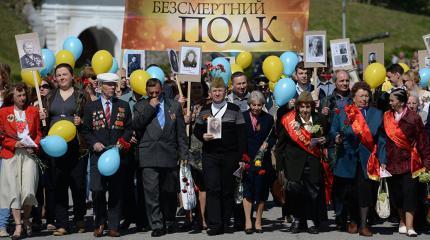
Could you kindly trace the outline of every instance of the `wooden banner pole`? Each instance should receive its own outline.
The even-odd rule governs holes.
[[[43,109],[42,101],[39,87],[39,84],[37,80],[37,75],[35,74],[37,74],[36,70],[32,70],[34,83],[35,88],[38,100],[38,105],[40,110],[44,110]],[[42,126],[46,127],[46,120],[44,120],[46,119],[42,120]]]

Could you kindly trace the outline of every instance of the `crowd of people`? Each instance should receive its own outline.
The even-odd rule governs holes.
[[[268,81],[262,74],[250,80],[244,72],[233,72],[230,87],[226,86],[223,80],[203,73],[201,83],[192,83],[191,92],[172,78],[161,81],[153,77],[146,82],[146,97],[132,90],[124,70],[96,75],[90,66],[86,66],[79,77],[74,75],[74,69],[69,64],[58,64],[51,77],[43,79],[40,89],[43,105],[41,110],[34,90],[22,83],[11,83],[9,65],[0,64],[0,143],[0,237],[9,236],[8,225],[13,228],[12,239],[19,239],[45,229],[57,236],[88,231],[85,218],[88,208],[93,208],[94,220],[93,237],[118,237],[134,223],[138,231],[151,231],[151,236],[156,237],[180,231],[194,233],[205,231],[209,236],[243,230],[246,234],[264,233],[262,218],[270,192],[281,207],[279,213],[286,221],[286,230],[294,234],[306,231],[311,234],[318,234],[322,224],[328,220],[327,211],[333,209],[338,230],[365,236],[373,236],[371,225],[383,221],[375,211],[381,171],[388,172],[393,176],[386,178],[389,188],[391,211],[390,221],[398,223],[398,233],[413,237],[418,235],[415,229],[430,225],[429,190],[428,184],[418,180],[430,170],[430,92],[419,87],[419,75],[413,70],[405,71],[398,63],[387,67],[387,76],[393,87],[389,91],[373,90],[363,81],[351,82],[349,73],[345,70],[319,71],[311,82],[312,71],[299,62],[292,77],[296,84],[296,96],[283,106],[276,106]],[[78,133],[68,144],[67,153],[60,157],[52,157],[46,154],[39,144],[52,125],[61,120],[68,120],[76,126]],[[186,211],[181,207],[179,166],[190,166],[197,199],[196,208]],[[120,148],[120,167],[112,176],[100,174],[98,163],[100,156],[113,146]],[[220,120],[220,137],[208,131],[208,123],[213,117]],[[72,198],[73,220],[69,218],[69,190]],[[177,215],[178,207],[185,217],[179,225]],[[191,107],[187,108],[188,94]]]

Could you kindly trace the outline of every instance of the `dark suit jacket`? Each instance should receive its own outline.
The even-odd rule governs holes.
[[[127,142],[129,142],[133,133],[131,123],[132,119],[131,115],[131,111],[127,102],[114,98],[112,99],[111,118],[110,122],[112,127],[108,128],[104,111],[102,104],[101,99],[98,99],[89,103],[85,106],[82,131],[86,142],[91,150],[93,149],[93,145],[98,142],[102,143],[106,147],[112,145],[116,145],[117,141],[122,138]],[[97,156],[99,156],[103,153],[93,153]],[[122,163],[125,158],[121,158]]]
[[[356,170],[358,163],[362,166],[363,173],[365,178],[368,178],[367,173],[367,165],[368,159],[371,153],[359,140],[350,126],[344,128],[346,117],[345,109],[341,109],[339,113],[334,115],[329,134],[330,142],[333,143],[329,149],[329,154],[332,159],[334,159],[334,154],[335,148],[334,141],[337,134],[343,129],[344,140],[337,154],[333,172],[335,176],[346,178],[356,178]],[[381,164],[386,164],[386,147],[385,149],[386,140],[385,133],[383,129],[383,116],[381,111],[373,107],[369,107],[366,114],[365,119],[373,136],[374,142],[378,145],[377,156]]]
[[[286,176],[288,180],[293,181],[300,181],[302,177],[303,172],[306,162],[310,168],[310,179],[311,183],[318,183],[322,178],[322,168],[320,163],[320,159],[314,156],[307,152],[292,140],[285,127],[281,125],[279,130],[278,142],[276,148],[277,170],[284,170]],[[312,117],[313,125],[320,125],[323,129],[323,136],[327,131],[327,124],[324,117],[318,114],[313,114]],[[301,120],[298,113],[295,120],[302,124]]]
[[[162,130],[157,118],[156,108],[152,107],[149,103],[148,99],[142,99],[137,102],[134,108],[133,127],[140,140],[138,145],[139,161],[141,167],[173,167],[177,166],[179,160],[188,160],[185,128],[185,124],[181,106],[178,102],[165,98],[164,99],[164,104],[165,124]]]

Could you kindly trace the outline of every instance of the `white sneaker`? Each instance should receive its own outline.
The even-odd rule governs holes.
[[[5,229],[0,229],[0,237],[9,237],[9,235]]]
[[[399,226],[398,233],[401,234],[407,234],[407,230],[406,226]]]
[[[417,237],[417,233],[413,230],[415,229],[408,229],[407,232],[407,236],[410,237]]]

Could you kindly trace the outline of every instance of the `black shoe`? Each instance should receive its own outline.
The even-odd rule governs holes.
[[[255,229],[255,233],[260,234],[264,233],[263,232],[263,230],[261,229]]]
[[[226,224],[224,226],[224,233],[233,234],[235,232],[236,228],[233,226]]]
[[[179,232],[188,232],[192,230],[192,224],[190,223],[185,223],[179,227]]]
[[[177,211],[176,215],[179,216],[185,216],[186,214],[186,210],[182,207]]]
[[[120,230],[128,230],[131,224],[131,222],[127,220],[124,220],[122,224],[120,226]]]
[[[307,230],[308,233],[313,234],[318,234],[319,232],[318,228],[315,226],[311,226],[313,227],[309,227]]]
[[[221,230],[217,229],[208,229],[207,232],[208,235],[211,236],[219,235],[223,233]]]
[[[151,236],[154,237],[159,237],[165,235],[166,233],[164,229],[156,229],[152,230]]]
[[[294,234],[300,233],[300,223],[298,222],[294,222],[291,227],[291,233]]]
[[[175,224],[171,224],[167,226],[167,232],[168,234],[172,234],[177,232],[177,228]]]
[[[147,232],[151,229],[150,228],[149,226],[140,225],[136,225],[136,231],[139,232]]]
[[[253,234],[253,232],[254,232],[252,228],[248,228],[250,229],[246,229],[244,230],[246,234]]]

